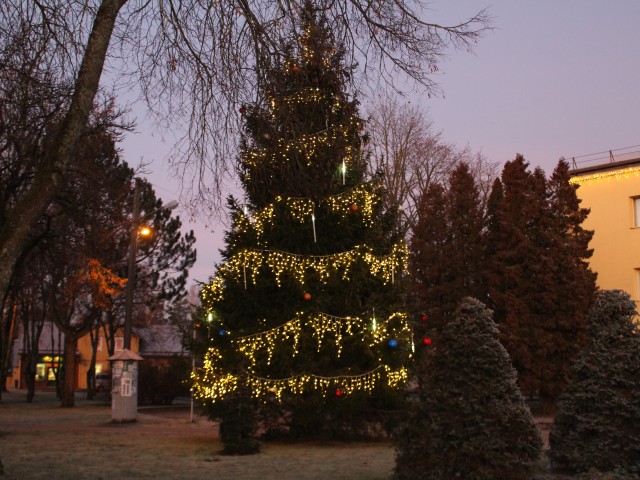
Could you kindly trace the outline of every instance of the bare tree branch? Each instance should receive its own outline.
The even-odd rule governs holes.
[[[138,90],[159,126],[168,129],[177,139],[172,159],[174,172],[183,179],[184,194],[193,200],[194,209],[203,201],[220,199],[222,183],[235,155],[236,136],[239,131],[238,107],[256,96],[257,79],[253,73],[261,61],[277,55],[281,39],[296,31],[299,10],[304,0],[180,0],[5,0],[0,11],[0,52],[4,51],[22,27],[27,28],[35,43],[42,45],[39,62],[58,78],[72,80],[73,94],[60,128],[50,141],[50,152],[29,189],[8,214],[0,232],[0,296],[4,295],[12,271],[29,229],[54,196],[66,169],[74,160],[78,140],[86,122],[102,77],[109,77],[117,87]],[[445,26],[425,21],[426,7],[419,1],[385,0],[321,0],[314,3],[325,12],[338,40],[343,42],[352,63],[361,62],[361,82],[377,80],[394,86],[398,74],[409,76],[430,91],[438,89],[431,76],[448,47],[468,50],[489,27],[489,16],[484,10],[456,26]]]
[[[396,99],[380,98],[371,106],[368,127],[371,138],[371,153],[372,157],[369,174],[381,173],[391,206],[401,210],[401,231],[405,236],[417,222],[419,199],[431,184],[446,184],[452,171],[462,162],[467,163],[480,188],[484,205],[492,184],[499,172],[497,163],[491,163],[480,154],[473,154],[468,147],[461,149],[443,140],[441,132],[435,132],[433,125],[425,110],[409,104],[400,104]]]

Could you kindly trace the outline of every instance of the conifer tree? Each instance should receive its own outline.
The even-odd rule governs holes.
[[[426,314],[429,328],[436,329],[450,319],[460,300],[465,296],[482,297],[482,243],[483,215],[481,210],[479,193],[474,179],[465,163],[461,163],[451,174],[446,190],[439,184],[431,185],[421,200],[416,228],[412,232],[410,261],[411,277],[418,310]]]
[[[585,313],[595,291],[595,277],[586,263],[591,254],[588,245],[592,233],[583,230],[581,225],[588,212],[580,208],[574,186],[569,184],[568,166],[560,164],[548,182],[541,168],[530,172],[524,158],[520,155],[505,165],[501,180],[496,183],[488,205],[487,234],[485,240],[487,262],[486,281],[489,298],[501,331],[501,338],[510,355],[519,374],[520,385],[525,393],[539,395],[544,409],[550,411],[568,381],[568,368],[584,341]]]
[[[553,279],[553,288],[549,290],[553,298],[545,307],[545,318],[550,347],[545,356],[545,380],[542,390],[541,398],[547,398],[551,401],[556,401],[568,383],[570,367],[587,340],[587,314],[596,294],[596,274],[589,268],[588,260],[594,251],[588,247],[594,233],[584,229],[582,225],[590,210],[580,207],[581,202],[577,194],[578,184],[570,183],[569,165],[566,161],[560,160],[547,184],[549,208],[551,219],[551,248],[552,260],[550,267]]]
[[[536,290],[531,290],[532,278],[537,276],[533,269],[538,270],[539,251],[532,239],[534,218],[539,216],[535,211],[544,207],[538,203],[541,197],[534,194],[533,177],[523,157],[518,155],[516,159],[505,164],[500,180],[494,183],[494,189],[488,202],[487,223],[485,246],[487,253],[486,284],[491,306],[494,310],[494,319],[500,328],[502,340],[510,354],[520,376],[521,386],[529,384],[529,373],[533,363],[527,344],[522,341],[528,336],[525,328],[533,328],[533,323],[530,298]]]
[[[517,385],[516,374],[506,351],[499,341],[497,328],[491,317],[491,313],[478,299],[466,298],[461,301],[453,319],[443,326],[435,348],[428,353],[429,360],[425,383],[420,391],[420,397],[406,422],[394,435],[396,450],[395,480],[449,480],[458,478],[468,480],[517,480],[526,478],[531,466],[539,456],[542,444],[539,433]]]
[[[447,240],[448,235],[445,190],[441,184],[433,183],[424,193],[419,200],[417,225],[412,232],[410,247],[410,254],[411,290],[415,298],[416,308],[423,311],[425,321],[430,318],[440,318],[440,306],[448,303],[443,297],[447,292],[440,287],[444,282],[446,267],[439,259],[443,258],[441,252]]]
[[[399,281],[406,263],[407,249],[395,232],[396,214],[383,210],[384,196],[377,182],[365,182],[364,123],[358,116],[358,102],[347,94],[346,87],[352,68],[343,64],[343,50],[336,43],[325,20],[308,2],[301,14],[299,33],[283,49],[283,58],[274,58],[260,79],[261,97],[256,103],[242,108],[246,131],[242,139],[239,167],[246,200],[229,200],[233,227],[226,235],[224,262],[202,294],[205,310],[213,314],[212,331],[216,332],[201,371],[194,377],[194,392],[215,415],[239,410],[224,407],[231,402],[279,403],[284,411],[293,435],[333,435],[367,431],[366,421],[376,405],[388,408],[384,401],[399,393],[407,375],[405,365],[411,353],[412,342],[406,315],[400,312]]]
[[[618,472],[622,478],[637,478],[640,473],[640,368],[640,336],[634,320],[637,314],[635,304],[627,293],[619,290],[602,291],[597,297],[588,315],[589,329],[588,341],[572,368],[572,379],[558,403],[558,410],[550,435],[550,458],[555,468],[575,472],[586,472],[593,468],[606,472]]]

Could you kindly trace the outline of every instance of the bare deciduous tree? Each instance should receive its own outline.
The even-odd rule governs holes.
[[[452,171],[462,162],[467,163],[471,172],[478,182],[482,198],[485,199],[498,172],[498,165],[490,162],[480,153],[473,154],[469,147],[459,148],[443,139],[441,133],[434,130],[433,123],[424,109],[416,105],[399,103],[395,98],[377,99],[370,109],[370,115],[367,127],[370,137],[370,152],[373,158],[369,165],[371,176],[378,172],[382,174],[384,186],[389,193],[390,207],[401,209],[401,232],[406,235],[416,223],[419,199],[429,186],[435,183],[443,184],[447,182]]]
[[[29,235],[30,228],[55,195],[70,163],[74,162],[77,146],[99,88],[105,65],[112,77],[139,87],[150,109],[165,127],[179,127],[176,162],[177,173],[188,179],[185,188],[196,193],[198,198],[219,192],[221,179],[230,155],[228,140],[237,129],[237,107],[254,94],[254,75],[248,73],[278,52],[281,36],[291,34],[301,2],[297,0],[219,0],[5,0],[0,11],[0,37],[1,81],[15,81],[34,69],[51,72],[56,78],[69,80],[73,86],[73,94],[60,126],[48,141],[47,153],[30,186],[6,214],[0,233],[0,296],[4,296],[16,261]],[[420,2],[395,1],[327,0],[320,3],[340,40],[345,43],[353,60],[360,61],[363,78],[375,76],[391,82],[398,72],[406,74],[432,91],[436,87],[430,77],[447,47],[470,49],[489,24],[488,14],[482,11],[458,25],[446,26],[425,20],[425,6]],[[12,57],[16,51],[30,54],[17,59]]]

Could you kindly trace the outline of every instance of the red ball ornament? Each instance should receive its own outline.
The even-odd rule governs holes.
[[[305,292],[303,296],[305,301],[307,301],[311,300],[311,294],[309,292]]]
[[[424,346],[428,346],[432,344],[432,342],[431,338],[427,337],[423,337],[422,342]]]
[[[423,313],[423,315],[422,313],[420,319],[422,322],[426,322],[428,317],[427,316],[427,315]]]
[[[350,210],[353,212],[357,212],[359,210],[359,206],[355,203],[351,205]]]
[[[344,393],[340,388],[337,388],[335,393],[337,397],[341,397]]]
[[[300,67],[296,65],[294,65],[292,69],[295,74],[299,73],[300,69]]]

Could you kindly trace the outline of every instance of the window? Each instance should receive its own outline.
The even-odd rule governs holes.
[[[634,220],[633,226],[637,228],[640,228],[640,197],[634,197],[632,198],[633,202],[633,206]]]
[[[124,338],[120,337],[119,337],[115,339],[115,351],[122,351],[124,348]]]
[[[44,381],[46,378],[46,364],[42,363],[38,363],[36,366],[36,381]]]

